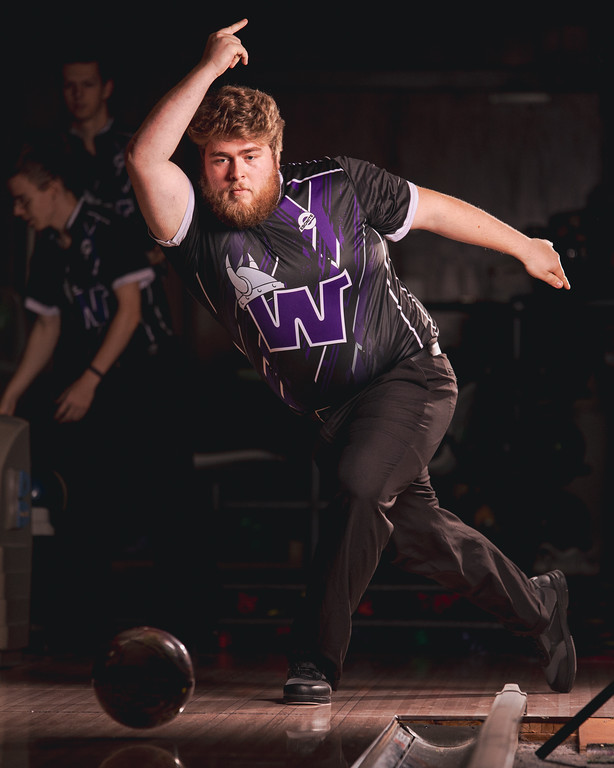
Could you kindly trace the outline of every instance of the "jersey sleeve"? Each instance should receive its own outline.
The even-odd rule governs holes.
[[[391,241],[397,241],[403,238],[411,228],[418,203],[418,191],[416,185],[369,162],[346,157],[335,158],[346,172],[353,183],[357,197],[366,215],[368,224],[374,229]]]
[[[151,284],[155,278],[155,272],[141,246],[142,242],[137,222],[131,218],[126,219],[114,215],[110,226],[98,228],[96,234],[97,245],[102,256],[100,270],[100,278],[113,289],[129,283],[137,282],[141,290]]]
[[[174,237],[169,240],[161,240],[157,238],[150,232],[150,236],[162,247],[174,247],[180,245],[185,238],[193,218],[195,203],[195,196],[192,184],[190,182],[189,187],[189,195],[188,202],[181,225]]]
[[[191,193],[183,221],[176,235],[169,241],[156,240],[162,247],[166,257],[184,283],[188,291],[199,301],[204,293],[207,298],[207,306],[216,314],[214,306],[198,277],[199,269],[207,273],[211,273],[212,265],[211,260],[207,260],[199,265],[199,257],[204,247],[202,230],[206,230],[201,206],[195,204],[194,190],[190,185]]]
[[[63,297],[63,267],[53,249],[47,249],[43,240],[39,242],[33,252],[29,268],[29,274],[25,292],[24,307],[35,314],[48,316],[60,314]]]

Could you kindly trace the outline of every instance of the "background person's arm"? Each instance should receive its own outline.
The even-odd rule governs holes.
[[[21,359],[15,372],[9,381],[0,400],[0,414],[7,415],[14,415],[18,401],[51,359],[60,335],[61,325],[60,313],[51,315],[38,315],[32,327]]]

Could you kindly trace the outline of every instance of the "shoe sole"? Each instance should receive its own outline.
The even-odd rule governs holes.
[[[284,696],[283,700],[284,704],[315,705],[330,704],[331,702],[331,697],[318,697]]]
[[[283,688],[283,702],[289,704],[329,704],[331,701],[332,690],[330,685],[322,675],[312,678],[299,675],[297,676],[289,677]]]
[[[574,642],[569,629],[567,619],[567,615],[569,600],[568,588],[565,576],[560,570],[555,570],[548,574],[550,577],[550,582],[556,593],[559,610],[557,612],[558,616],[559,628],[564,639],[567,657],[569,660],[573,659],[573,663],[569,663],[569,673],[567,677],[555,690],[565,693],[569,692],[573,686],[575,679],[577,668],[577,660]]]
[[[331,701],[331,691],[322,690],[323,686],[320,686],[320,691],[309,690],[308,686],[301,685],[295,686],[291,685],[284,687],[283,695],[283,702],[289,704],[312,704],[316,705],[323,704],[329,704]]]

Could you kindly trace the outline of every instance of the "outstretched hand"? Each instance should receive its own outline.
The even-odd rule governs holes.
[[[523,258],[523,263],[528,274],[535,278],[542,280],[553,287],[558,289],[563,288],[569,290],[571,287],[561,264],[559,255],[555,250],[551,241],[536,238],[530,239],[530,247],[527,254]]]
[[[228,68],[232,69],[240,62],[247,66],[248,60],[248,53],[235,33],[245,27],[248,22],[247,18],[219,30],[209,36],[203,56],[203,62],[211,64],[215,70],[215,76],[219,78]]]

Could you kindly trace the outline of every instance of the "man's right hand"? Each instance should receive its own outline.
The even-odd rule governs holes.
[[[210,35],[202,58],[203,64],[211,64],[214,69],[215,77],[220,77],[228,68],[233,69],[240,61],[246,66],[248,62],[248,53],[235,33],[246,26],[248,20],[244,19]]]
[[[184,134],[212,83],[229,68],[234,68],[240,61],[247,65],[248,53],[235,33],[247,25],[247,18],[210,35],[203,54],[197,65],[156,104],[129,143],[126,154],[126,164],[141,211],[151,232],[158,240],[168,241],[176,235],[186,211],[190,195],[190,180],[180,166],[173,162],[172,158]]]

